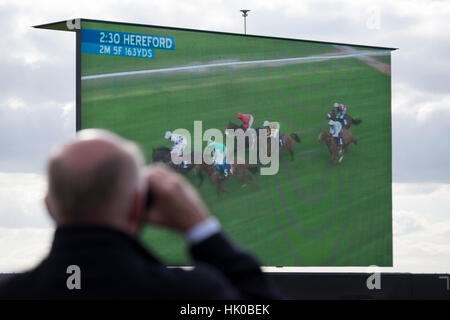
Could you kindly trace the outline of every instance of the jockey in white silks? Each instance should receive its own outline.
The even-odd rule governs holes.
[[[342,126],[341,122],[332,120],[329,120],[328,124],[330,125],[330,129],[329,131],[330,135],[334,138],[337,146],[338,146],[340,154],[342,152],[342,148],[343,142],[341,131],[342,133]]]
[[[180,164],[183,168],[187,168],[188,166],[187,162],[183,160],[183,152],[187,145],[187,140],[185,136],[177,134],[175,134],[169,131],[167,131],[164,137],[169,140],[173,142],[173,145],[171,149],[171,156],[178,159]]]

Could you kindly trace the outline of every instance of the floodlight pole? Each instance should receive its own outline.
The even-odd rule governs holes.
[[[246,34],[246,17],[248,16],[248,12],[251,10],[243,9],[239,11],[242,12],[242,16],[244,17],[244,34]]]

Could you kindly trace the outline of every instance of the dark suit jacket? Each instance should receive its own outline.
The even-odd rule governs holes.
[[[222,234],[218,233],[191,247],[190,252],[196,267],[190,271],[166,267],[134,239],[123,233],[113,229],[95,226],[59,227],[55,232],[51,250],[48,256],[33,270],[17,275],[0,286],[0,299],[190,299],[275,299],[280,297],[261,271],[257,262],[252,256],[238,249]],[[81,271],[81,289],[68,290],[66,282],[70,274],[66,273],[68,265],[78,265]]]

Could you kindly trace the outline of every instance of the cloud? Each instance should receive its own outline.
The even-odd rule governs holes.
[[[49,251],[53,234],[53,228],[6,228],[0,227],[0,250],[2,258],[0,260],[0,273],[19,272],[24,271],[37,265],[46,255]]]
[[[46,185],[45,176],[32,173],[4,173],[0,172],[0,226],[4,228],[47,228],[52,225],[45,208],[43,200],[46,192]]]
[[[439,221],[439,219],[435,219],[433,214],[429,215],[429,211],[421,211],[413,212],[401,211],[394,213],[394,264],[398,270],[409,272],[417,272],[448,273],[450,269],[450,246],[449,242],[450,232],[450,221]]]
[[[393,163],[393,181],[398,182],[443,182],[450,183],[450,171],[448,167],[450,160],[450,150],[448,140],[450,136],[450,94],[444,96],[440,95],[419,93],[403,89],[393,95],[396,108],[393,113],[392,125],[393,137],[392,149]]]
[[[428,183],[415,184],[409,183],[394,183],[393,188],[394,197],[393,206],[394,258],[395,269],[410,272],[450,272],[450,221],[448,217],[448,209],[450,205],[450,184]]]
[[[450,208],[450,184],[432,183],[419,183],[415,184],[411,183],[393,183],[393,202],[394,212],[399,212],[414,213],[419,215],[428,221],[442,223],[450,220],[448,217],[448,208]]]
[[[394,222],[395,227],[394,230],[394,236],[401,236],[413,233],[416,233],[425,229],[425,224],[423,216],[418,215],[414,212],[403,211],[399,211],[393,216],[395,217]]]
[[[74,103],[68,102],[58,102],[50,99],[50,97],[42,98],[45,102],[39,103],[27,104],[21,96],[12,96],[3,101],[0,100],[0,149],[2,153],[0,160],[0,170],[4,172],[43,172],[45,169],[46,160],[52,149],[66,141],[75,135],[75,124]]]

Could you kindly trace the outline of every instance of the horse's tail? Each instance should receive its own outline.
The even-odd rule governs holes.
[[[363,121],[360,119],[352,119],[352,124],[357,125],[358,125]]]
[[[353,138],[352,142],[356,145],[358,144],[358,143],[357,139]]]
[[[301,141],[299,137],[296,133],[291,133],[290,136],[298,143],[302,142]]]

